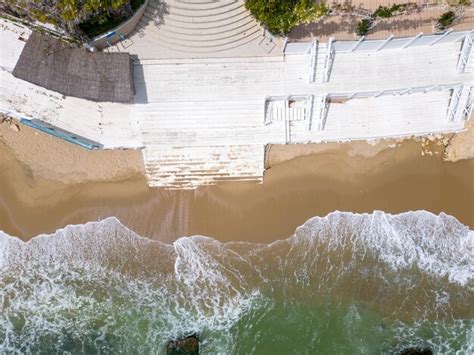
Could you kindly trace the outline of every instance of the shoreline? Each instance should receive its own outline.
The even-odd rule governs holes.
[[[415,140],[372,142],[332,143],[312,145],[274,146],[269,157],[270,167],[266,172],[264,184],[244,183],[231,183],[199,188],[193,191],[174,191],[149,188],[142,170],[140,151],[103,151],[98,155],[21,126],[21,132],[14,132],[2,124],[0,131],[4,145],[0,144],[0,228],[9,234],[25,239],[44,233],[50,233],[69,224],[80,224],[112,216],[117,217],[123,224],[143,236],[170,242],[181,236],[204,235],[224,241],[240,240],[258,242],[268,242],[290,236],[298,226],[311,217],[325,215],[332,211],[369,212],[376,210],[392,213],[423,209],[437,214],[443,212],[454,216],[470,228],[474,229],[474,159],[451,162],[443,161],[443,141]],[[462,140],[462,145],[469,147],[472,138]],[[36,156],[49,157],[41,161],[35,160]],[[69,175],[61,173],[68,169]]]

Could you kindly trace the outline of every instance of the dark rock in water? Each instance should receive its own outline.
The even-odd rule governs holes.
[[[398,353],[401,355],[433,355],[433,351],[429,348],[407,348]]]
[[[199,340],[196,335],[192,335],[185,338],[174,341],[169,341],[167,348],[167,355],[195,355],[199,354]]]

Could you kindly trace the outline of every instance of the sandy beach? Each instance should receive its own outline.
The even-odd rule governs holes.
[[[268,146],[267,169],[263,186],[250,183],[233,183],[201,188],[194,191],[168,191],[148,188],[143,172],[143,165],[140,152],[132,150],[91,152],[20,125],[20,132],[4,123],[0,129],[0,229],[27,240],[40,233],[50,233],[69,224],[77,224],[114,216],[141,235],[170,242],[180,236],[201,234],[224,240],[268,241],[287,237],[307,219],[315,215],[322,216],[333,211],[371,212],[376,209],[394,213],[412,210],[424,209],[435,213],[446,212],[472,228],[474,223],[474,160],[465,158],[473,155],[473,130],[439,140],[424,139],[397,141],[337,143],[302,145]],[[444,154],[457,162],[443,161]]]

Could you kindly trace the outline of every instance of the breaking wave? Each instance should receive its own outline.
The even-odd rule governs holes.
[[[0,231],[0,352],[34,353],[38,352],[161,353],[167,340],[197,332],[203,340],[202,350],[209,353],[310,353],[314,351],[340,353],[388,353],[405,346],[428,345],[438,352],[472,353],[474,349],[473,295],[474,233],[451,216],[420,211],[392,215],[377,211],[371,214],[334,212],[323,218],[311,218],[289,238],[266,245],[240,242],[224,243],[204,236],[182,237],[170,245],[138,236],[114,218],[64,228],[51,235],[40,235],[25,243]]]

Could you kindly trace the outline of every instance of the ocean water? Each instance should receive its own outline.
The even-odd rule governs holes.
[[[424,210],[393,215],[377,212],[371,214],[333,213],[323,218],[314,217],[296,230],[294,236],[269,244],[225,243],[203,236],[182,237],[170,245],[138,236],[114,218],[65,228],[52,235],[40,235],[26,243],[0,231],[0,353],[164,354],[167,341],[194,333],[200,336],[202,354],[394,354],[409,346],[431,347],[437,354],[472,354],[474,350],[474,232],[446,214],[434,215]]]

